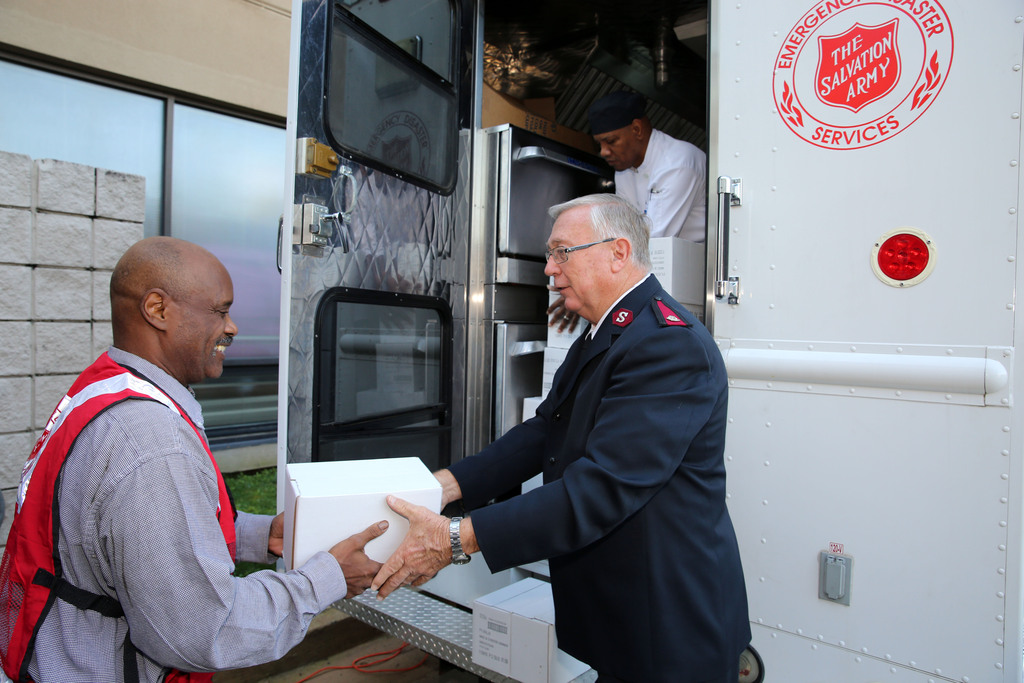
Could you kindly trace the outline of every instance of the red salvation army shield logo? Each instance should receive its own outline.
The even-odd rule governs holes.
[[[819,37],[818,65],[815,74],[816,94],[826,105],[842,107],[857,113],[869,104],[884,97],[894,89],[900,77],[900,52],[896,38],[899,19],[895,19],[881,26],[866,26],[856,23],[842,34]]]
[[[829,149],[857,149],[881,143],[907,129],[929,108],[944,87],[953,60],[953,33],[948,16],[938,0],[821,0],[799,19],[785,37],[774,64],[773,87],[776,111],[789,130],[813,145]]]

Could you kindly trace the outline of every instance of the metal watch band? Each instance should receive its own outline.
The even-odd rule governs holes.
[[[463,517],[454,517],[450,519],[449,532],[452,551],[452,563],[458,565],[465,564],[469,562],[471,558],[462,548],[460,532],[460,525]]]

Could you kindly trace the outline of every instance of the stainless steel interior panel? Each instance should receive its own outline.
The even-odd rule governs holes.
[[[488,319],[495,321],[532,322],[539,323],[545,320],[545,313],[548,303],[548,290],[539,284],[532,286],[496,284],[492,287],[493,293],[491,300],[492,305]],[[543,278],[539,283],[547,282]]]
[[[547,213],[550,206],[586,194],[611,190],[612,171],[602,160],[508,124],[476,132],[474,193],[468,300],[471,312],[468,330],[466,454],[471,454],[485,446],[504,430],[497,425],[495,405],[503,402],[503,380],[497,368],[508,363],[495,344],[494,325],[511,322],[544,326],[548,299],[544,254],[552,222]],[[540,381],[542,369],[538,364],[535,381]]]
[[[540,283],[546,280],[544,273],[545,266],[544,262],[529,261],[522,259],[503,257],[498,257],[495,262],[494,277],[494,283]]]
[[[547,240],[553,221],[548,214],[549,207],[575,197],[602,191],[602,184],[607,190],[611,175],[611,168],[601,159],[523,130],[508,126],[501,126],[493,132],[500,140],[498,147],[502,184],[498,210],[498,253],[503,256],[514,256],[543,259]]]
[[[498,380],[495,402],[495,420],[493,438],[497,438],[522,421],[522,402],[524,398],[540,395],[542,386],[543,352],[546,344],[547,328],[545,324],[526,324],[503,323],[495,325],[495,343],[496,373]]]
[[[489,198],[494,213],[490,216],[496,236],[496,247],[498,256],[523,257],[542,260],[546,241],[552,222],[547,213],[548,207],[573,197],[598,191],[610,182],[610,168],[600,159],[510,125],[502,125],[485,130],[486,173],[495,183]]]

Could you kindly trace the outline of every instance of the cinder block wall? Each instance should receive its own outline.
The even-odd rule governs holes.
[[[7,510],[0,532],[0,548],[6,541],[22,467],[53,409],[77,375],[111,344],[109,285],[110,273],[124,250],[143,237],[145,178],[67,162],[29,157],[0,151],[0,330],[0,486]]]

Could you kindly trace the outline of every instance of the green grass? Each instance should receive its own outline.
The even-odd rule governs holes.
[[[225,474],[224,479],[233,497],[237,509],[254,514],[276,514],[277,497],[276,490],[276,466],[265,469]],[[237,562],[235,576],[244,576],[263,569],[274,568],[273,564],[260,564],[249,562]]]

